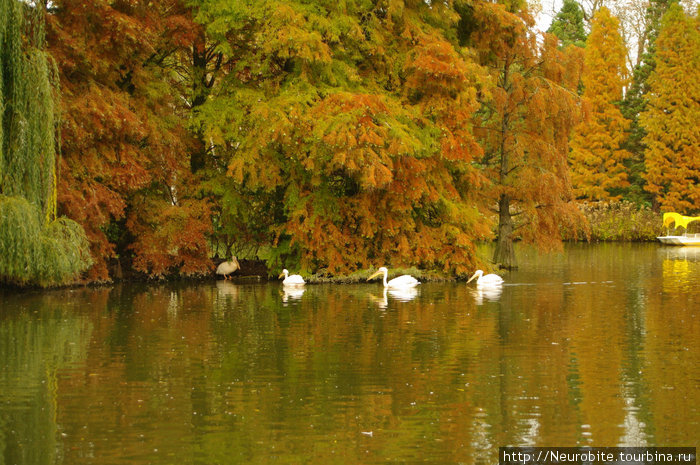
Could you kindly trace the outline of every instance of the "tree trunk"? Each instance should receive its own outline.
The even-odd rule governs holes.
[[[516,260],[513,243],[513,221],[509,210],[510,204],[510,199],[508,195],[502,194],[499,199],[499,215],[498,234],[496,247],[493,259],[494,263],[498,264],[501,268],[512,269],[517,268]]]
[[[200,106],[206,102],[208,93],[208,89],[206,85],[207,77],[207,63],[205,43],[203,38],[198,37],[191,47],[191,69],[192,77],[191,90],[192,94],[191,99],[191,112],[196,112]],[[206,145],[203,132],[201,127],[198,127],[193,130],[196,141],[195,146],[190,155],[190,167],[192,174],[205,167],[206,153]]]
[[[205,104],[213,86],[218,72],[222,66],[223,56],[221,52],[216,52],[214,46],[206,43],[206,37],[203,33],[197,36],[191,46],[191,74],[192,78],[191,87],[191,112],[196,113],[199,107]],[[196,140],[196,145],[191,153],[190,164],[191,172],[195,173],[205,167],[208,153],[208,145],[201,127],[197,127],[193,130]]]
[[[190,154],[190,169],[192,173],[197,173],[201,169],[205,167],[206,163],[207,148],[204,139],[203,131],[200,129],[196,129],[198,130],[194,131],[195,139],[194,146]]]
[[[499,219],[497,241],[493,261],[501,267],[508,269],[512,269],[517,267],[513,245],[513,220],[510,213],[510,196],[505,193],[501,193],[499,198],[498,205]],[[501,122],[499,148],[500,159],[499,182],[501,186],[509,186],[508,175],[511,171],[511,152],[507,149],[506,144],[510,131],[510,124],[511,113],[506,110],[502,116]],[[502,73],[500,87],[507,89],[511,86],[510,79],[510,62],[506,60]],[[507,95],[507,99],[511,98],[508,92]]]

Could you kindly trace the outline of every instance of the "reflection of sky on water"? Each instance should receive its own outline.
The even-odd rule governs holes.
[[[645,447],[649,445],[646,437],[645,428],[648,426],[638,418],[639,410],[637,399],[631,391],[630,386],[624,385],[622,391],[628,391],[624,398],[626,412],[623,427],[624,432],[617,445],[620,447]]]

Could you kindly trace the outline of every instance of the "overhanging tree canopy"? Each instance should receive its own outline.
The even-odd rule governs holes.
[[[275,213],[263,237],[277,245],[267,258],[271,266],[297,261],[304,269],[347,271],[382,263],[394,265],[414,264],[466,273],[473,264],[475,239],[488,235],[488,228],[479,221],[479,211],[467,201],[479,176],[470,162],[482,152],[471,133],[471,115],[476,109],[476,86],[480,71],[454,42],[457,16],[449,3],[401,2],[374,5],[360,0],[339,3],[295,1],[267,1],[234,4],[214,0],[202,2],[199,19],[234,64],[200,112],[202,124],[218,155],[226,156],[236,195],[230,208],[240,211],[240,203]],[[267,198],[270,203],[256,206],[254,198]]]

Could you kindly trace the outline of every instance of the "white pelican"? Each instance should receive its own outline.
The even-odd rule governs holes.
[[[240,265],[235,256],[233,256],[231,260],[222,262],[216,269],[216,274],[223,275],[225,280],[228,280],[228,276],[237,270],[240,269]]]
[[[306,283],[300,275],[289,275],[288,269],[283,269],[282,273],[280,274],[278,278],[282,278],[284,276],[285,279],[281,282],[285,286],[301,286]]]
[[[476,282],[477,286],[486,287],[491,287],[500,286],[503,282],[503,278],[496,274],[491,274],[483,275],[483,270],[477,270],[471,278],[467,282],[467,283],[471,282],[475,278],[479,277]]]
[[[383,284],[385,288],[398,289],[402,289],[414,287],[420,284],[418,280],[413,277],[409,275],[403,275],[393,279],[387,282],[388,271],[386,267],[380,267],[377,272],[371,276],[366,280],[368,281],[377,276],[383,273]]]

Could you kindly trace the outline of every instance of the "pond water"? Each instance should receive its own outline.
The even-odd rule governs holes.
[[[361,464],[415,462],[434,463],[497,463],[499,445],[582,446],[700,446],[700,249],[664,247],[656,244],[569,245],[562,254],[540,255],[527,249],[519,250],[520,269],[506,274],[502,292],[480,292],[465,283],[423,283],[415,293],[384,293],[379,283],[308,286],[301,292],[284,292],[278,283],[233,284],[221,281],[182,285],[134,285],[0,295],[0,464]]]

